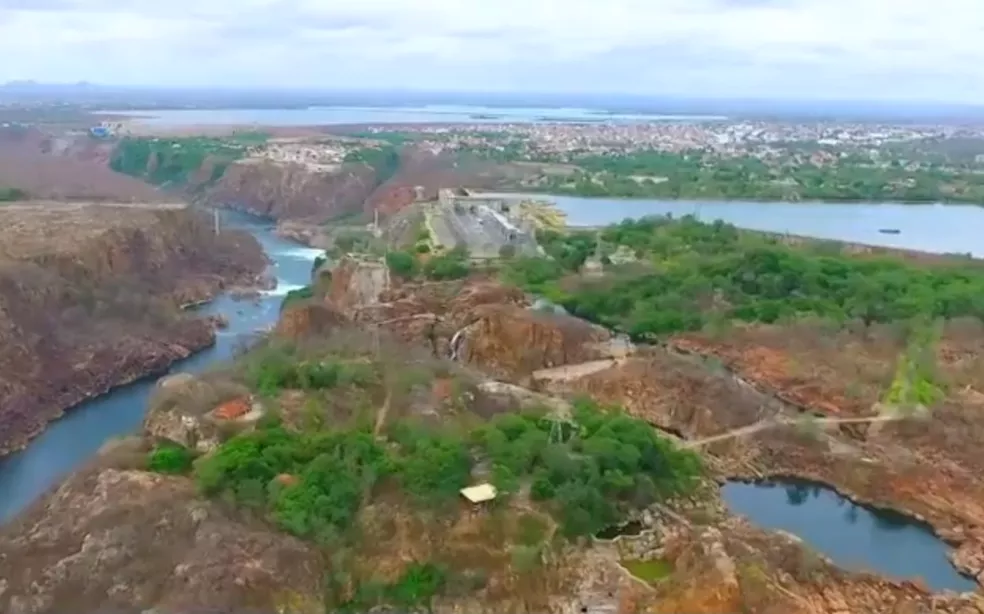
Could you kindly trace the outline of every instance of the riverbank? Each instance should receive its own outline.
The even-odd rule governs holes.
[[[47,429],[77,408],[88,402],[138,382],[153,380],[169,371],[171,367],[185,359],[210,347],[214,346],[216,338],[215,329],[211,324],[203,320],[199,329],[200,334],[197,342],[177,344],[172,340],[170,346],[178,350],[163,354],[136,368],[131,372],[119,378],[112,378],[98,386],[81,392],[72,403],[47,414],[44,421],[38,423],[30,430],[18,434],[0,444],[0,463],[8,455],[25,449]]]
[[[0,500],[0,522],[8,521],[33,500],[96,453],[107,440],[132,433],[139,428],[155,380],[143,370],[129,384],[113,387],[108,393],[85,400],[40,431],[25,447],[0,459],[0,491],[5,495]],[[254,236],[272,261],[271,271],[278,281],[277,289],[260,292],[260,301],[241,300],[224,292],[217,293],[211,301],[193,310],[200,320],[222,315],[229,325],[217,331],[208,326],[214,342],[201,350],[161,366],[156,372],[197,371],[230,357],[259,330],[267,328],[275,322],[279,314],[280,303],[288,290],[306,284],[310,276],[311,264],[320,251],[304,248],[276,237],[272,225],[241,214],[223,213],[224,228],[245,230]]]
[[[190,317],[177,306],[214,296],[225,284],[249,284],[257,282],[267,264],[259,244],[249,236],[232,231],[216,235],[208,220],[197,211],[167,205],[134,207],[77,203],[67,208],[41,201],[15,210],[0,209],[0,389],[0,447],[5,453],[23,446],[51,421],[88,399],[161,370],[214,342],[211,322]]]

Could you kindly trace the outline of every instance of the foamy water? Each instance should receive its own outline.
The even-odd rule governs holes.
[[[289,258],[309,261],[313,262],[318,257],[324,255],[324,250],[299,246],[297,247],[292,247],[278,252],[278,255]]]
[[[279,283],[275,289],[263,291],[263,296],[284,297],[291,291],[300,289],[306,286],[299,284]]]

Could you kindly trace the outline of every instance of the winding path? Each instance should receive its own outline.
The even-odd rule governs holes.
[[[721,441],[744,436],[769,428],[788,425],[795,425],[799,423],[799,419],[789,418],[765,420],[720,434],[711,436],[696,440],[685,441],[680,447],[691,449],[700,447]],[[852,424],[886,422],[904,419],[905,416],[897,415],[879,415],[879,416],[845,418],[812,418],[810,423],[820,426],[843,424]]]

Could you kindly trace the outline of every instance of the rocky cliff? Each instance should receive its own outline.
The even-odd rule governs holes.
[[[295,225],[296,236],[304,236],[303,225],[316,226],[328,220],[358,213],[369,215],[378,210],[383,217],[403,209],[419,199],[436,199],[439,188],[466,187],[480,189],[492,189],[501,185],[506,175],[516,170],[505,166],[488,163],[463,163],[452,156],[438,155],[413,148],[404,148],[394,168],[375,168],[366,164],[348,163],[330,169],[298,163],[286,163],[259,158],[247,159],[231,164],[216,184],[205,191],[205,200],[226,205]]]
[[[270,218],[300,220],[317,224],[333,218],[362,211],[364,202],[378,185],[377,171],[366,165],[347,165],[330,172],[311,170],[299,164],[282,164],[261,160],[248,160],[230,165],[216,185],[207,191],[207,200]]]
[[[215,237],[208,219],[187,209],[119,206],[10,206],[0,210],[0,399],[0,451],[15,450],[65,410],[86,399],[159,370],[215,341],[212,323],[185,315],[178,306],[207,299],[226,284],[254,284],[265,269],[267,259],[253,237],[232,230]]]

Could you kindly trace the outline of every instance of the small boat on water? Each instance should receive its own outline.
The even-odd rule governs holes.
[[[881,228],[883,229],[879,229],[879,232],[883,234],[898,234],[902,233],[900,229],[892,228]]]

